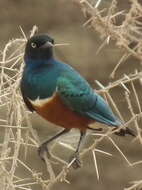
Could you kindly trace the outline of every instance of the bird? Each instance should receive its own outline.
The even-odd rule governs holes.
[[[110,126],[113,130],[117,130],[116,135],[123,136],[127,135],[135,136],[133,130],[126,127],[125,129],[120,128],[123,124],[123,123],[113,112],[111,108],[105,100],[94,90],[83,76],[70,65],[56,59],[54,55],[54,48],[56,45],[53,38],[46,34],[36,34],[27,40],[25,48],[24,59],[25,65],[23,70],[22,77],[20,85],[21,93],[24,101],[28,109],[32,112],[36,112],[42,117],[46,120],[59,126],[63,128],[63,130],[59,132],[54,136],[48,139],[39,146],[38,151],[39,156],[44,160],[43,155],[46,151],[47,156],[50,158],[50,153],[48,147],[49,144],[56,139],[70,131],[73,128],[79,129],[80,133],[80,137],[77,146],[76,150],[70,159],[74,159],[74,168],[78,168],[81,167],[80,156],[80,148],[85,138],[86,132],[89,128],[93,130],[90,126],[90,124],[97,122]],[[101,131],[103,129],[101,128],[95,130]]]

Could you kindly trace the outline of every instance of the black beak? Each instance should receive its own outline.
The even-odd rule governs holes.
[[[52,44],[53,43],[48,41],[44,43],[41,47],[42,48],[46,48],[55,46]]]

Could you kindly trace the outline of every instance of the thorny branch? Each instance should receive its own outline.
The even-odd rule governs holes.
[[[137,0],[127,0],[130,4],[130,8],[127,12],[123,10],[121,11],[117,11],[117,0],[112,0],[110,7],[106,8],[106,6],[103,10],[103,11],[98,9],[93,3],[95,1],[81,0],[83,1],[75,0],[79,5],[83,12],[85,17],[87,20],[85,24],[84,23],[85,27],[86,25],[93,28],[94,30],[98,32],[100,37],[104,39],[105,39],[103,44],[101,47],[101,49],[104,45],[108,45],[110,41],[114,42],[117,48],[122,49],[124,50],[124,54],[119,62],[115,67],[110,76],[114,78],[116,71],[122,62],[129,58],[128,57],[132,56],[141,62],[142,60],[142,19],[141,21],[142,15],[142,4]],[[118,18],[119,16],[119,20],[118,22]]]
[[[27,112],[22,101],[19,90],[19,84],[23,67],[23,48],[27,39],[25,34],[21,28],[23,38],[13,40],[6,44],[4,50],[2,51],[2,55],[0,63],[0,109],[6,108],[7,112],[6,118],[0,118],[1,126],[0,124],[1,129],[4,129],[4,135],[2,144],[0,144],[1,148],[0,161],[0,183],[3,190],[15,190],[17,189],[32,190],[34,185],[40,185],[43,190],[50,190],[55,183],[63,181],[70,183],[66,178],[68,172],[71,172],[71,167],[73,159],[69,164],[64,160],[58,157],[51,151],[52,158],[63,166],[58,174],[53,170],[52,162],[45,158],[47,167],[47,171],[49,174],[49,178],[44,180],[42,172],[38,173],[29,167],[25,160],[21,160],[19,153],[23,145],[25,149],[25,157],[29,147],[37,148],[39,145],[39,141],[33,129]],[[98,32],[100,37],[106,39],[104,45],[109,45],[110,40],[116,41],[115,42],[116,47],[124,49],[124,55],[112,73],[114,75],[120,64],[129,57],[132,56],[142,62],[142,40],[141,28],[142,24],[139,18],[142,16],[142,5],[136,0],[130,0],[131,5],[129,9],[130,10],[117,12],[117,1],[113,0],[110,7],[102,10],[99,10],[101,4],[104,0],[98,0],[96,4],[91,3],[91,1],[83,0],[82,1],[76,0],[83,12],[87,20],[84,26],[88,25],[92,27]],[[128,75],[125,75],[118,80],[111,83],[104,87],[98,80],[96,82],[100,89],[98,92],[104,95],[108,103],[110,103],[120,118],[124,121],[124,125],[121,127],[125,127],[134,122],[137,133],[137,140],[142,144],[141,130],[139,124],[139,120],[142,116],[141,105],[138,93],[137,92],[137,84],[141,85],[142,72],[137,71]],[[97,146],[101,143],[103,139],[108,139],[119,152],[129,166],[137,165],[142,163],[142,160],[131,163],[111,137],[112,131],[108,130],[105,134],[91,134],[96,136],[96,139],[92,145],[81,152],[81,158],[91,152],[93,156],[98,180],[100,176],[95,152],[97,152],[111,156],[111,154],[102,150],[98,150]],[[128,106],[128,111],[130,111],[131,115],[128,121],[125,120],[111,94],[112,91],[121,87],[125,95],[125,100]],[[60,140],[51,146],[53,150],[57,143],[58,144],[74,151],[74,148],[69,144]],[[23,178],[19,177],[17,172],[19,167],[22,167],[26,170],[28,178]],[[135,98],[135,103],[139,111],[135,112],[132,104],[130,94],[133,94]],[[126,190],[130,190],[135,188],[141,186],[142,182],[138,181]],[[117,17],[122,15],[125,17],[118,26],[117,22]],[[33,27],[30,36],[34,35],[38,28]],[[131,48],[131,44],[135,44],[133,48]],[[13,48],[16,43],[17,49]]]

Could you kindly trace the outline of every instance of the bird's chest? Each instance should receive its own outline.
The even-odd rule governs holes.
[[[58,95],[57,94],[56,92],[55,94],[54,94],[50,97],[49,98],[41,99],[38,98],[34,100],[30,100],[30,102],[38,114],[40,115],[47,120],[53,123],[60,125],[62,123],[60,123],[62,119],[62,116],[67,112],[67,108],[60,99]]]
[[[38,104],[40,99],[42,99],[44,100],[52,97],[56,90],[57,76],[56,74],[54,77],[54,73],[49,73],[49,74],[42,72],[39,73],[25,73],[25,75],[23,75],[23,78],[21,84],[21,89],[24,93],[25,96],[29,99],[36,102]]]

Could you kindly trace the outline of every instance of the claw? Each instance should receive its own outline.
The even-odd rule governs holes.
[[[47,147],[47,144],[44,143],[42,144],[41,145],[38,149],[38,154],[43,161],[45,161],[44,156],[44,154],[45,152],[47,156],[50,160],[51,156]]]
[[[75,169],[81,168],[81,166],[82,165],[78,153],[76,153],[71,157],[70,162],[72,162],[72,166]],[[73,162],[72,161],[73,161]]]

